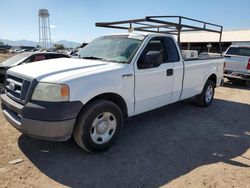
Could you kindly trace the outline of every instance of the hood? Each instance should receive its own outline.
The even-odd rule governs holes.
[[[41,82],[50,82],[55,83],[62,82],[65,80],[73,79],[76,77],[96,74],[101,72],[105,72],[123,68],[126,64],[113,63],[97,60],[75,59],[67,58],[61,58],[57,59],[46,60],[29,64],[22,65],[14,67],[8,70],[7,74],[17,75],[16,76],[28,79],[35,79]]]

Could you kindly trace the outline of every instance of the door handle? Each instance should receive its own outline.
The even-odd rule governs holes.
[[[172,76],[173,74],[173,69],[167,69],[166,74],[168,76]]]
[[[133,78],[133,74],[125,74],[121,76],[124,78]]]

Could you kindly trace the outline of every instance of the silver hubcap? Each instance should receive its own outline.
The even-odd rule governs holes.
[[[90,132],[91,138],[95,144],[102,144],[108,142],[113,136],[116,130],[117,124],[116,118],[115,117],[112,113],[108,112],[104,112],[96,117],[92,124],[92,126]]]
[[[212,100],[213,96],[213,87],[211,85],[207,88],[206,93],[206,102],[208,103]]]

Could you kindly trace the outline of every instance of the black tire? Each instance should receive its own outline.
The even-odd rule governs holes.
[[[207,80],[207,81],[203,89],[202,93],[196,96],[196,100],[195,101],[198,106],[203,107],[207,107],[212,104],[214,96],[215,87],[215,83],[211,80]],[[207,100],[206,97],[206,93],[208,89],[208,88],[212,88],[212,93],[211,100]]]
[[[83,109],[78,116],[73,132],[73,136],[75,141],[80,147],[89,152],[93,152],[93,153],[107,150],[113,142],[119,133],[123,125],[123,117],[122,113],[120,109],[117,105],[112,102],[105,100],[97,100],[92,102],[85,107]],[[94,128],[93,125],[96,121],[99,121],[99,122],[97,126],[96,127],[101,124],[101,119],[100,121],[98,119],[100,116],[103,120],[104,119],[103,115],[104,113],[111,114],[108,120],[104,120],[102,121],[116,121],[116,128],[112,131],[108,129],[105,133],[108,133],[108,137],[111,139],[106,142],[102,143],[103,142],[102,137],[98,138],[98,140],[93,139],[92,136],[95,130],[97,135],[100,133],[97,134],[97,128]],[[100,143],[96,143],[99,139]],[[113,120],[109,120],[112,117]],[[104,134],[103,132],[99,135]]]

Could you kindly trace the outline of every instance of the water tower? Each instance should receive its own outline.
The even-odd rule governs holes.
[[[50,28],[49,13],[47,9],[40,9],[39,12],[39,44],[41,48],[47,49],[51,48],[51,35]]]

